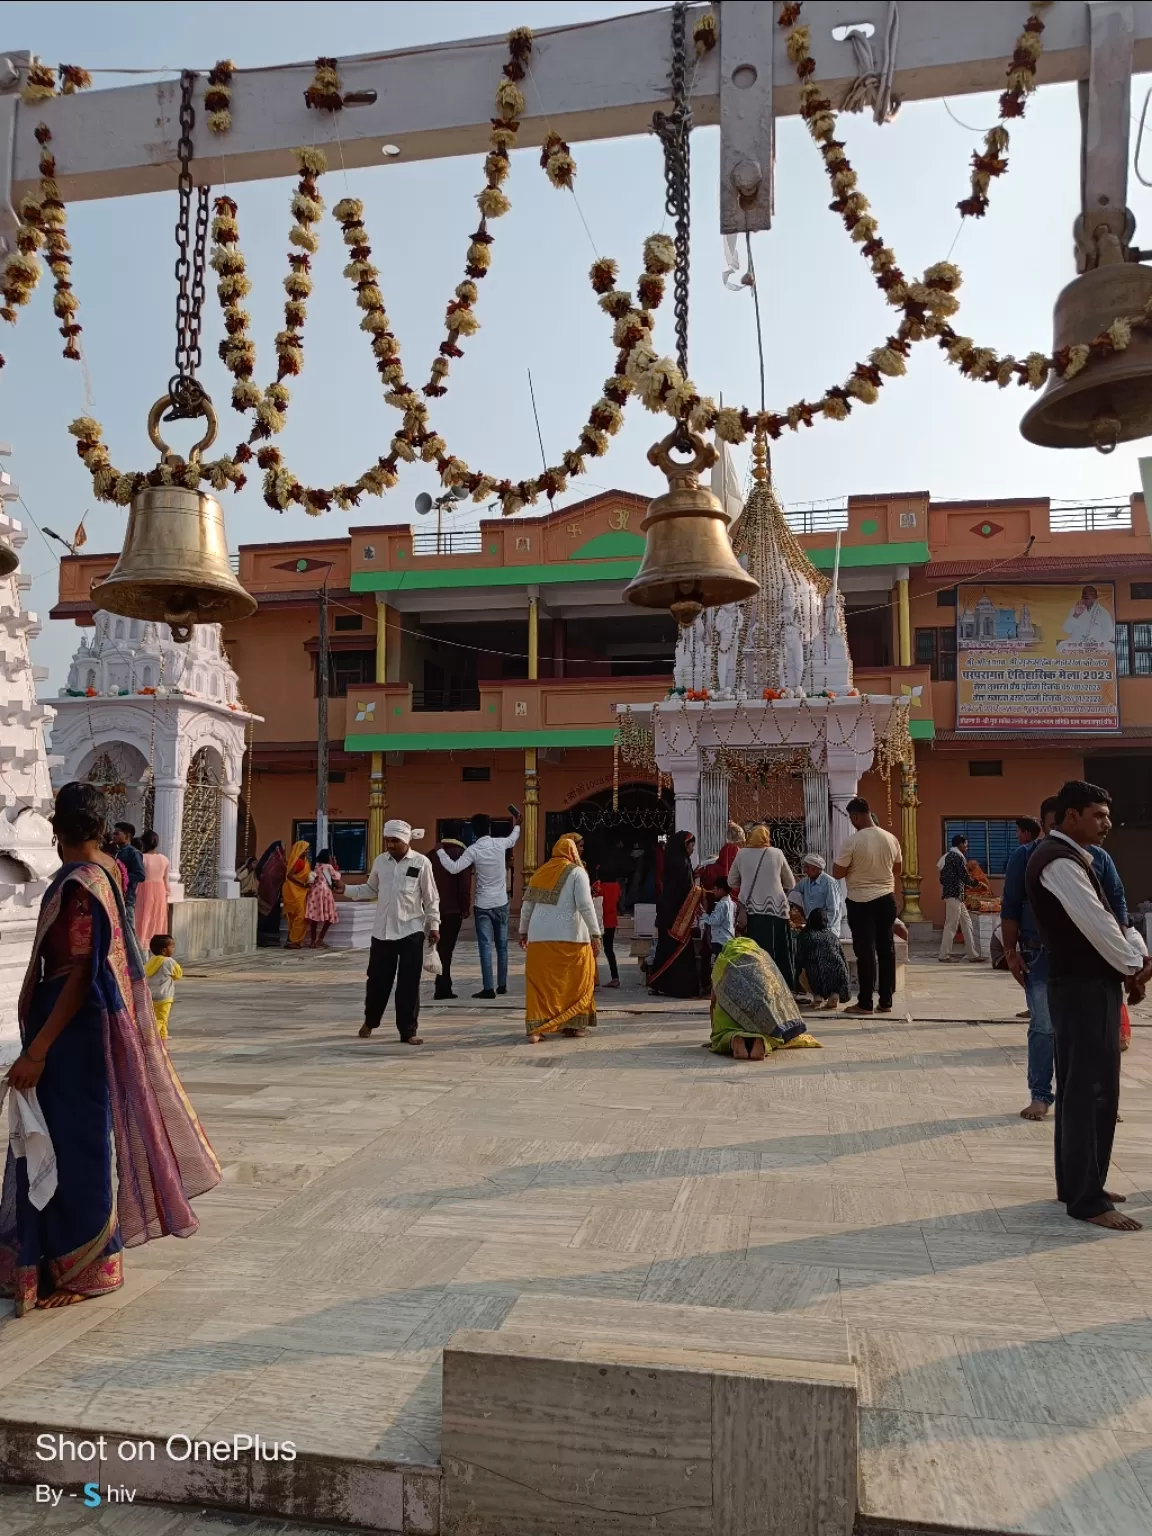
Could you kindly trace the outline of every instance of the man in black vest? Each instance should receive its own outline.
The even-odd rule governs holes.
[[[1054,1142],[1057,1196],[1072,1217],[1115,1230],[1138,1230],[1141,1224],[1113,1208],[1126,1197],[1105,1190],[1118,1109],[1120,1068],[1120,1010],[1125,987],[1131,1003],[1141,1000],[1152,969],[1141,942],[1129,936],[1113,916],[1093,867],[1089,846],[1102,842],[1110,827],[1110,796],[1105,789],[1080,781],[1067,781],[1058,794],[1053,832],[1037,845],[1028,862],[1025,881],[1028,900],[1049,958],[1048,998],[1055,1040],[1056,1078]]]

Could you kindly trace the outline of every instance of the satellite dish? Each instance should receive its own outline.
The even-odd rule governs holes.
[[[416,512],[421,515],[427,515],[433,508],[433,498],[426,492],[422,492],[417,495],[414,505]]]
[[[467,499],[470,493],[466,487],[458,484],[452,488],[451,493],[456,501],[463,501]]]

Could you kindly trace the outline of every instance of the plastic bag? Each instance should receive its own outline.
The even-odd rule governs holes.
[[[426,946],[422,970],[426,976],[437,978],[442,975],[443,969],[436,945]]]

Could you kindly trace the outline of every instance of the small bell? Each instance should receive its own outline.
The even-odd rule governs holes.
[[[670,490],[651,501],[642,527],[648,538],[640,569],[624,592],[626,600],[640,607],[669,609],[681,627],[691,625],[704,609],[746,600],[759,590],[758,583],[739,565],[730,543],[728,515],[715,495],[699,485],[697,475],[717,461],[716,449],[680,424],[670,435],[649,450],[648,460],[667,475]],[[692,461],[680,465],[670,456],[673,448],[693,452]]]
[[[103,608],[115,614],[169,624],[175,641],[186,644],[196,624],[219,623],[248,617],[257,610],[257,602],[242,588],[231,566],[221,505],[214,497],[181,485],[146,487],[132,498],[123,548],[115,568],[105,580],[92,586],[92,595]],[[172,398],[165,395],[151,410],[148,426],[150,439],[161,452],[161,462],[176,470],[184,468],[184,460],[170,452],[158,433],[159,417]],[[193,464],[216,437],[216,415],[206,396],[201,404],[208,419],[208,433],[191,451],[188,461]]]
[[[19,557],[13,545],[7,536],[0,535],[0,578],[5,578],[12,575],[19,567]]]
[[[1094,448],[1109,453],[1120,443],[1152,434],[1152,338],[1146,330],[1134,328],[1129,346],[1100,359],[1093,359],[1069,381],[1053,375],[1041,396],[1021,421],[1021,434],[1031,443],[1050,448]],[[1092,342],[1118,318],[1138,317],[1152,299],[1152,268],[1131,262],[1117,262],[1096,267],[1075,278],[1059,295],[1054,310],[1055,349]]]

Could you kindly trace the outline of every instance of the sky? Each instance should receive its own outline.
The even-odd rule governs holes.
[[[527,379],[531,370],[549,462],[574,441],[614,361],[609,329],[586,279],[595,255],[613,256],[631,286],[645,237],[665,225],[659,146],[650,136],[576,145],[576,197],[551,188],[532,149],[516,152],[506,189],[513,211],[493,225],[492,267],[476,305],[482,328],[468,343],[432,418],[452,451],[475,468],[517,481],[541,466]],[[955,203],[968,192],[968,158],[996,117],[994,95],[910,104],[881,129],[867,116],[841,118],[848,154],[899,263],[909,275],[950,256],[965,273],[957,329],[1000,351],[1051,350],[1053,300],[1073,274],[1071,227],[1078,209],[1079,117],[1073,87],[1041,89],[1012,133],[1009,173],[993,185],[990,214],[961,224]],[[775,479],[786,504],[841,500],[850,494],[928,490],[937,499],[1026,496],[1125,498],[1139,486],[1137,443],[1109,455],[1037,449],[1020,438],[1017,424],[1033,395],[965,381],[929,344],[914,351],[907,377],[888,383],[876,405],[783,439],[772,449]],[[65,3],[22,5],[7,45],[97,70],[207,68],[226,55],[242,67],[353,53],[595,19],[645,8],[633,3],[261,3]],[[770,409],[820,394],[881,342],[896,323],[829,202],[823,163],[798,118],[778,124],[774,228],[754,237]],[[148,468],[147,412],[173,372],[175,192],[72,205],[68,217],[92,403],[117,466]],[[336,152],[321,186],[329,207],[342,195],[362,196],[385,301],[413,381],[422,382],[442,335],[443,308],[460,278],[483,175],[479,156],[340,172]],[[46,281],[0,340],[0,439],[13,445],[7,467],[27,503],[14,514],[69,535],[86,512],[89,551],[119,548],[125,512],[95,501],[66,425],[86,408],[82,370],[62,359]],[[346,280],[338,229],[325,217],[305,333],[306,361],[279,445],[306,484],[352,479],[386,449],[399,418],[384,402]],[[759,405],[759,367],[751,295],[725,289],[718,219],[718,128],[693,134],[690,372],[700,389],[731,404]],[[235,185],[261,382],[273,377],[272,339],[281,322],[291,182]],[[223,497],[231,544],[327,536],[357,524],[419,522],[411,508],[418,492],[437,490],[435,472],[412,465],[392,493],[346,514],[274,513],[263,504],[257,472],[241,495]],[[622,432],[559,506],[611,487],[652,495],[664,487],[644,456],[663,421],[632,405]],[[55,599],[56,558],[33,530],[21,560],[34,585],[25,602],[45,620],[33,659],[53,669],[45,693],[61,687],[77,629],[45,618]],[[223,444],[244,436],[216,350],[223,329],[211,284],[205,307],[203,379],[221,409]],[[1147,244],[1152,194],[1133,179],[1128,196]],[[658,313],[657,347],[674,351],[670,298]],[[813,43],[818,78],[841,46],[817,35]],[[234,87],[233,112],[244,112],[244,77]],[[476,521],[469,503],[457,527]],[[98,89],[121,83],[102,73]]]

